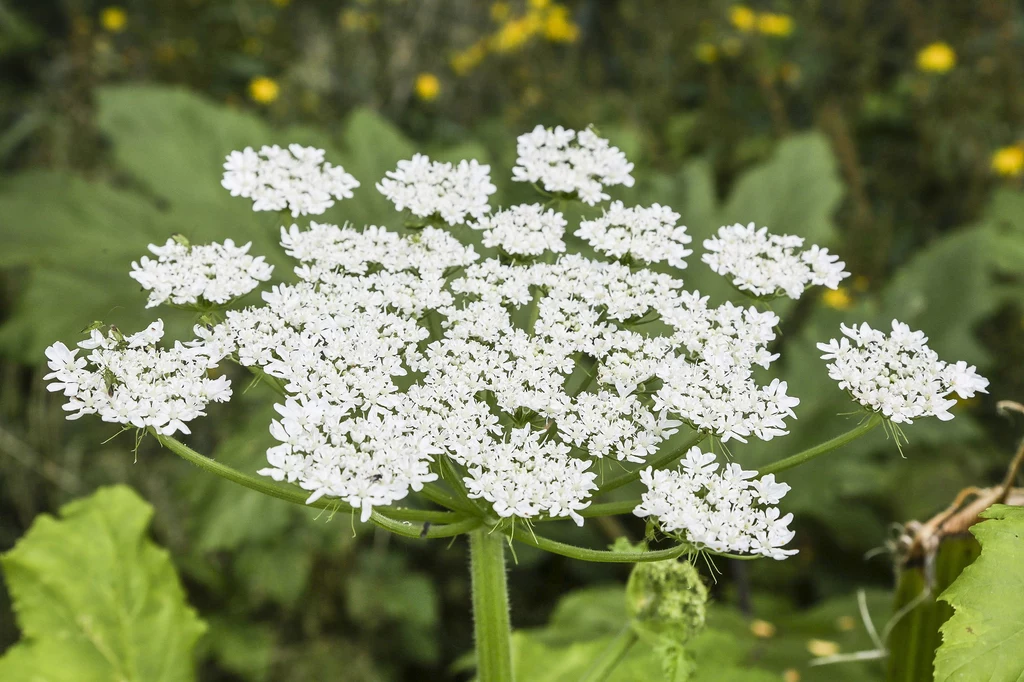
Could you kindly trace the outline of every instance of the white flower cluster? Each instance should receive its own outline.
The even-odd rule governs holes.
[[[150,245],[149,250],[157,257],[156,261],[145,256],[132,264],[131,277],[150,293],[147,308],[154,307],[169,301],[175,305],[191,305],[203,302],[223,304],[248,293],[270,278],[274,266],[265,263],[263,256],[255,257],[248,254],[251,242],[237,247],[229,238],[223,243],[189,246],[171,238],[162,246]]]
[[[93,329],[89,339],[78,344],[79,349],[71,350],[62,343],[52,344],[45,352],[51,372],[44,377],[51,392],[61,391],[69,400],[64,406],[70,420],[89,414],[99,414],[103,421],[133,426],[139,428],[152,427],[161,435],[172,435],[177,432],[191,433],[186,423],[204,414],[208,402],[226,402],[231,396],[230,382],[226,377],[210,378],[208,373],[224,355],[211,354],[208,347],[186,347],[177,342],[171,349],[156,348],[164,333],[163,322],[159,320],[140,332],[123,338],[115,329],[105,334]],[[80,348],[90,352],[85,358],[77,357]]]
[[[472,246],[464,246],[445,231],[428,226],[406,239],[381,227],[369,226],[360,231],[347,226],[343,228],[334,225],[311,222],[309,230],[300,230],[297,225],[281,229],[281,243],[287,254],[303,263],[296,271],[301,278],[310,281],[328,280],[336,276],[364,275],[376,264],[383,272],[398,272],[409,270],[436,275],[448,269],[468,266],[479,258]]]
[[[962,400],[987,391],[988,380],[978,375],[975,368],[962,361],[952,364],[941,361],[936,353],[927,346],[927,338],[921,331],[912,331],[907,324],[892,320],[892,332],[888,336],[864,323],[859,327],[840,326],[844,337],[816,345],[823,353],[822,358],[831,361],[828,365],[829,375],[858,402],[895,423],[910,423],[915,419],[926,416],[935,416],[944,421],[953,419],[949,409],[957,403],[948,397],[955,392]]]
[[[266,306],[228,312],[225,322],[210,329],[200,326],[195,329],[201,346],[233,353],[242,365],[257,367],[283,384],[289,396],[277,408],[282,417],[271,425],[271,434],[282,443],[268,451],[268,466],[259,473],[281,480],[296,482],[311,493],[310,501],[325,495],[340,498],[362,511],[362,519],[369,518],[373,507],[392,503],[437,477],[428,469],[436,450],[429,423],[425,423],[408,395],[400,392],[395,380],[408,374],[401,359],[430,334],[408,311],[400,315],[390,303],[404,299],[410,284],[371,276],[338,277],[334,282],[303,282],[293,285],[278,285],[264,295]]]
[[[634,165],[628,162],[623,152],[589,129],[577,132],[560,126],[550,130],[538,125],[534,130],[519,137],[517,143],[517,164],[513,169],[513,181],[537,183],[547,192],[576,196],[582,201],[592,206],[611,197],[603,191],[605,186],[621,185],[632,187],[635,179],[630,175]]]
[[[565,216],[534,203],[489,214],[490,168],[471,162],[440,164],[418,154],[380,182],[377,188],[401,209],[482,230],[485,246],[501,248],[501,257],[482,260],[475,250],[433,225],[401,235],[378,226],[294,225],[281,228],[281,245],[296,261],[297,282],[263,292],[264,305],[228,311],[218,324],[196,326],[194,341],[160,351],[161,325],[131,337],[93,332],[85,359],[58,343],[49,349],[51,390],[64,390],[72,418],[94,411],[111,421],[173,433],[231,392],[227,380],[206,374],[224,356],[271,378],[283,394],[270,429],[278,443],[268,451],[263,475],[300,485],[314,500],[323,496],[341,499],[370,519],[375,507],[392,504],[437,479],[440,466],[459,471],[468,494],[503,518],[569,517],[579,525],[597,487],[596,461],[604,458],[644,465],[683,427],[726,441],[785,435],[797,401],[782,380],[761,384],[755,372],[778,359],[769,349],[780,319],[773,313],[726,303],[715,308],[673,276],[637,266],[649,262],[683,268],[691,239],[668,206],[627,208],[617,201],[597,220],[583,221],[576,233],[612,262],[565,253],[551,264],[536,256],[564,250]],[[661,527],[702,548],[783,558],[792,533],[776,506],[789,487],[731,464],[720,469],[713,456],[693,448],[676,471],[642,471],[647,490],[635,514],[658,517]],[[889,339],[867,327],[843,330],[848,338],[822,345],[831,375],[858,400],[898,422],[931,413],[947,419],[950,391],[967,398],[988,385],[971,367],[940,363],[920,335],[895,322]],[[705,243],[712,268],[758,296],[800,295],[809,283],[835,287],[846,274],[840,261],[818,246],[799,252],[804,240],[735,225]],[[152,291],[151,302],[230,301],[270,277],[269,266],[231,242],[190,249],[171,241],[134,265],[133,276]],[[625,156],[592,132],[538,128],[520,138],[515,178],[593,204],[608,198],[604,185],[633,183]],[[324,175],[337,176],[319,151],[294,147],[232,153],[224,186],[265,206],[272,196],[301,213],[330,199]]]
[[[277,211],[290,210],[292,216],[322,214],[338,200],[350,198],[360,183],[342,168],[324,161],[324,150],[292,144],[285,150],[276,145],[263,147],[257,152],[250,147],[230,153],[225,160],[222,185],[231,195],[253,199],[253,211]]]
[[[398,211],[409,209],[414,215],[425,218],[437,215],[451,225],[463,223],[470,217],[481,219],[489,210],[489,196],[497,190],[490,180],[490,167],[474,161],[460,161],[457,165],[433,161],[423,154],[415,154],[412,159],[399,161],[397,170],[387,172],[386,177],[376,184],[377,190],[393,203]]]
[[[683,539],[698,548],[719,552],[761,555],[780,560],[797,553],[783,548],[795,535],[788,527],[793,514],[782,515],[776,505],[791,488],[786,484],[776,482],[772,474],[756,479],[756,471],[746,471],[733,462],[720,471],[714,454],[702,452],[699,447],[692,447],[684,457],[678,470],[654,470],[649,467],[641,472],[641,480],[647,489],[634,513],[639,517],[655,516],[663,532],[681,535]]]
[[[692,241],[692,237],[687,234],[686,227],[677,225],[680,216],[668,207],[654,204],[650,207],[638,207],[626,208],[621,201],[614,201],[599,219],[582,221],[575,234],[585,240],[599,253],[620,260],[626,257],[646,263],[666,262],[673,267],[683,269],[687,265],[684,259],[693,252],[684,246]]]
[[[804,251],[795,251],[804,245],[804,239],[798,236],[769,234],[766,228],[756,229],[754,222],[745,226],[738,224],[721,227],[716,237],[704,241],[704,247],[709,251],[701,258],[715,273],[732,277],[733,284],[740,290],[749,291],[752,295],[772,297],[782,295],[797,300],[809,285],[822,285],[834,290],[850,273],[844,271],[845,263],[825,249],[815,245]]]
[[[477,223],[470,223],[470,227],[477,230],[483,230],[483,245],[489,248],[499,248],[506,253],[513,256],[538,256],[546,252],[565,252],[565,243],[561,240],[565,230],[566,222],[562,214],[550,209],[545,212],[541,204],[520,204],[483,217]]]

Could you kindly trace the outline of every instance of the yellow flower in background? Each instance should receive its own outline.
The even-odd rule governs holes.
[[[798,670],[792,668],[788,668],[783,673],[783,682],[800,682],[801,676]]]
[[[109,6],[100,11],[100,23],[104,30],[113,33],[118,33],[124,30],[127,24],[127,15],[124,9],[118,6]]]
[[[248,89],[249,95],[252,100],[260,104],[269,104],[275,101],[279,95],[279,85],[275,80],[268,77],[257,77],[250,81]]]
[[[542,10],[546,8],[550,5],[550,0],[529,0],[529,7],[534,10]]]
[[[439,79],[432,73],[423,72],[418,75],[415,82],[415,91],[418,98],[427,102],[434,100],[440,94],[441,86]]]
[[[718,49],[714,44],[706,42],[701,42],[696,45],[694,49],[694,53],[697,60],[702,63],[709,64],[714,63],[718,58]]]
[[[481,63],[486,55],[487,49],[485,41],[479,41],[465,50],[454,54],[450,59],[450,65],[456,75],[463,76]]]
[[[570,43],[577,40],[579,32],[578,26],[570,19],[569,10],[563,5],[555,5],[550,9],[545,20],[544,29],[544,35],[550,42]]]
[[[760,33],[775,37],[787,37],[793,32],[793,19],[788,15],[784,14],[766,13],[761,13],[757,19],[757,28]]]
[[[510,16],[510,8],[508,2],[503,2],[499,1],[492,4],[490,8],[490,15],[493,21],[498,22],[503,22]]]
[[[757,19],[755,12],[745,5],[733,5],[729,11],[729,19],[731,24],[736,28],[744,32],[749,32],[753,30]]]
[[[827,289],[822,295],[823,302],[829,307],[838,310],[847,310],[853,306],[853,300],[847,288],[842,286],[835,290]]]
[[[819,657],[833,656],[839,653],[840,647],[838,643],[831,641],[816,639],[809,639],[806,646],[808,651],[814,656]]]
[[[749,628],[752,634],[756,637],[764,639],[773,637],[776,633],[776,627],[771,623],[767,621],[759,619],[755,619],[751,621]]]
[[[1001,148],[994,152],[991,159],[991,168],[996,174],[1009,177],[1016,177],[1024,174],[1024,144],[1019,144]]]
[[[505,53],[514,51],[524,45],[528,40],[539,32],[542,27],[540,14],[532,12],[524,16],[505,23],[491,38],[492,46],[495,51]]]
[[[952,69],[956,64],[957,59],[955,51],[945,42],[936,42],[927,46],[918,52],[916,61],[918,69],[925,72],[944,73]]]

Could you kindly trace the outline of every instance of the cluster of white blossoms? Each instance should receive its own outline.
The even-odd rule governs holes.
[[[776,482],[772,473],[757,480],[755,471],[745,471],[738,464],[730,463],[720,470],[715,454],[702,452],[696,445],[688,451],[677,470],[655,470],[649,467],[641,472],[641,479],[648,489],[634,513],[640,517],[655,516],[663,532],[679,534],[699,549],[723,552],[761,555],[780,560],[795,554],[796,550],[783,549],[793,538],[794,532],[788,528],[793,514],[782,515],[776,506],[790,488],[787,484]]]
[[[471,228],[483,231],[483,245],[489,248],[498,248],[512,256],[538,256],[548,252],[565,252],[565,245],[562,239],[567,224],[562,214],[550,209],[546,210],[539,204],[521,204],[481,217],[477,223],[470,223]]]
[[[539,125],[532,132],[519,136],[517,143],[517,164],[513,169],[513,180],[538,184],[547,192],[576,197],[591,206],[611,198],[604,191],[605,186],[623,185],[631,188],[635,182],[631,174],[634,165],[627,161],[624,153],[590,129],[577,132],[560,126],[551,130]]]
[[[756,229],[754,222],[745,226],[738,224],[721,227],[716,237],[704,241],[706,252],[701,259],[716,273],[731,277],[734,286],[755,296],[772,297],[782,295],[797,300],[808,286],[819,285],[834,289],[851,273],[844,272],[845,264],[827,250],[816,245],[802,251],[796,251],[804,245],[804,239],[798,236],[769,234],[766,227]]]
[[[79,359],[61,343],[49,348],[51,390],[64,390],[74,417],[93,411],[112,421],[173,433],[231,391],[226,378],[210,379],[206,371],[224,356],[269,378],[281,394],[270,430],[276,441],[260,474],[302,486],[312,499],[337,498],[360,510],[362,520],[454,470],[461,480],[446,480],[502,519],[570,518],[579,524],[600,486],[605,459],[644,466],[683,430],[724,441],[769,440],[787,433],[798,399],[788,395],[786,382],[758,378],[779,357],[768,349],[780,320],[773,312],[726,303],[715,307],[673,275],[642,268],[644,262],[684,268],[690,239],[669,207],[627,208],[617,202],[576,232],[611,262],[565,252],[565,216],[534,203],[489,213],[490,169],[475,162],[438,164],[419,154],[388,174],[376,187],[401,209],[483,231],[484,244],[503,253],[487,260],[445,230],[430,225],[401,234],[382,227],[320,224],[282,226],[281,245],[296,262],[297,282],[272,285],[261,305],[227,311],[195,327],[195,339],[168,350],[156,350],[162,327],[128,338],[92,333],[89,359]],[[647,491],[634,513],[658,518],[662,529],[708,550],[783,557],[792,534],[775,506],[789,487],[731,464],[720,470],[713,455],[693,449],[677,471],[642,470]],[[919,336],[897,326],[890,340],[864,327],[824,347],[835,362],[829,369],[859,400],[897,421],[931,413],[945,418],[949,390],[968,396],[985,385],[971,366],[939,364]],[[704,259],[754,295],[799,294],[810,284],[836,285],[846,272],[823,248],[796,252],[803,240],[735,226],[723,228]],[[606,198],[604,184],[633,184],[625,156],[593,133],[539,128],[521,137],[515,179],[594,204]],[[155,301],[184,303],[230,299],[268,277],[270,268],[231,243],[189,249],[171,243],[151,248],[161,260],[136,263],[134,277],[150,285]],[[252,152],[234,153],[224,185],[234,187]],[[293,193],[314,191],[321,176],[310,174],[313,190],[297,181]],[[322,153],[292,152],[321,163]]]
[[[655,204],[649,207],[638,207],[626,208],[621,201],[614,201],[599,219],[581,221],[579,229],[574,233],[587,242],[599,253],[615,259],[629,258],[646,263],[665,262],[672,267],[682,269],[686,267],[685,258],[693,253],[686,247],[692,240],[685,227],[677,225],[680,216],[668,207]]]
[[[292,216],[322,214],[338,200],[350,198],[360,183],[341,167],[324,161],[324,150],[292,144],[286,150],[276,145],[263,147],[257,152],[250,147],[229,153],[225,161],[222,185],[231,195],[253,199],[253,211],[290,211]]]
[[[376,184],[378,191],[394,204],[398,212],[407,209],[413,214],[422,218],[438,216],[450,225],[464,223],[468,216],[480,220],[489,212],[489,196],[497,190],[490,180],[490,166],[464,160],[456,164],[433,161],[423,154],[416,154],[409,160],[399,161],[397,169],[386,173],[386,177]]]
[[[910,423],[919,417],[934,416],[944,421],[954,418],[948,410],[957,403],[949,395],[956,393],[962,400],[986,392],[989,381],[978,375],[975,368],[962,361],[952,364],[941,361],[936,353],[927,346],[927,337],[920,331],[912,331],[907,324],[892,320],[892,332],[888,336],[864,323],[859,327],[840,326],[844,337],[816,345],[823,352],[822,359],[831,360],[827,367],[830,376],[858,402],[895,423]]]
[[[237,247],[230,238],[223,243],[191,246],[171,237],[163,246],[150,245],[149,250],[157,256],[156,260],[144,256],[132,265],[131,277],[150,293],[146,308],[168,303],[181,306],[203,303],[224,304],[248,293],[271,277],[273,266],[266,263],[263,256],[255,257],[248,254],[251,242]]]
[[[187,347],[179,343],[165,350],[157,347],[164,334],[162,321],[158,320],[142,331],[125,337],[112,328],[106,335],[94,328],[88,340],[78,343],[79,349],[72,350],[62,343],[55,343],[46,349],[50,373],[44,377],[51,392],[61,391],[69,400],[64,406],[70,420],[89,414],[98,414],[103,421],[141,428],[151,427],[164,436],[178,432],[191,433],[186,423],[204,414],[206,405],[211,402],[225,402],[231,398],[230,383],[226,377],[210,378],[207,371],[216,366],[223,356],[210,353],[208,346]],[[89,351],[87,357],[77,357],[80,349]]]

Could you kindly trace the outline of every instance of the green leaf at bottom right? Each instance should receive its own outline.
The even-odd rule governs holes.
[[[974,526],[971,530],[982,546],[981,554],[940,597],[954,608],[955,614],[941,627],[943,642],[935,655],[935,682],[1024,682],[1024,508],[996,504],[981,515],[988,520]]]

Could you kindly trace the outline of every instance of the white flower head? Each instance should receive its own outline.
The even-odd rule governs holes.
[[[292,216],[322,214],[338,200],[350,198],[360,183],[341,167],[324,161],[324,150],[293,144],[284,149],[276,145],[263,147],[257,152],[250,147],[230,153],[225,160],[222,184],[232,195],[253,199],[253,211],[290,211]]]
[[[480,220],[489,210],[489,197],[497,189],[490,181],[490,167],[479,163],[475,160],[464,160],[456,164],[433,161],[423,154],[416,154],[409,160],[398,161],[396,170],[387,172],[386,177],[376,184],[377,190],[393,203],[398,211],[407,209],[414,215],[425,218],[437,215],[450,225],[462,224],[470,217]]]
[[[539,256],[546,252],[565,252],[565,245],[562,239],[566,224],[563,215],[551,209],[546,210],[539,204],[520,204],[483,217],[476,223],[470,223],[471,228],[483,231],[483,244],[490,248],[499,248],[507,254],[515,256]]]
[[[864,323],[859,327],[840,326],[844,337],[817,344],[823,359],[832,361],[828,364],[829,375],[859,403],[896,423],[911,423],[917,418],[934,416],[944,421],[954,418],[949,411],[957,402],[949,397],[953,392],[963,399],[971,398],[977,393],[986,393],[989,382],[963,361],[951,365],[940,360],[935,352],[927,346],[927,339],[922,332],[912,330],[905,324],[893,319],[891,334],[887,336]]]
[[[69,399],[63,409],[69,413],[68,419],[76,419],[87,414],[98,414],[104,421],[142,428],[151,427],[164,436],[179,432],[190,433],[187,423],[204,414],[206,405],[211,402],[225,402],[232,396],[228,377],[211,378],[208,373],[224,355],[211,353],[209,347],[187,347],[176,343],[172,348],[160,349],[156,344],[163,338],[163,323],[159,320],[141,332],[125,337],[113,330],[105,334],[93,329],[89,339],[80,343],[78,349],[72,351],[62,343],[55,343],[45,350],[51,372],[43,378],[50,382],[48,390],[61,393]],[[86,357],[77,357],[81,349],[90,351]]]
[[[780,319],[775,313],[727,303],[716,306],[672,275],[645,267],[653,263],[685,268],[691,239],[670,207],[609,205],[600,218],[583,221],[575,232],[610,262],[567,252],[565,215],[536,204],[521,204],[490,214],[490,168],[471,161],[447,165],[418,154],[387,174],[377,187],[400,211],[481,231],[484,245],[502,253],[487,259],[438,224],[400,233],[381,227],[316,223],[281,227],[281,246],[296,262],[292,281],[270,285],[259,305],[226,311],[216,324],[196,325],[193,340],[166,347],[160,322],[130,336],[96,330],[74,350],[57,343],[47,349],[49,390],[65,394],[70,419],[94,412],[110,422],[153,428],[162,434],[188,433],[188,422],[231,394],[229,382],[209,372],[225,356],[269,379],[282,394],[269,430],[275,441],[259,474],[306,489],[309,501],[330,496],[358,509],[363,520],[438,478],[438,469],[456,472],[470,497],[501,519],[568,518],[581,525],[605,468],[614,461],[639,466],[646,490],[635,514],[656,517],[662,529],[706,550],[783,558],[793,534],[778,507],[789,486],[692,448],[673,472],[647,467],[681,429],[727,441],[769,440],[787,434],[797,403],[785,381],[760,378],[779,356],[770,350]],[[858,400],[896,422],[930,414],[949,419],[950,394],[968,398],[988,386],[971,365],[940,363],[922,335],[894,321],[892,334],[843,326],[844,338],[822,345],[831,375]],[[848,274],[833,255],[796,237],[771,235],[750,225],[725,227],[707,243],[706,263],[755,296],[799,296],[811,284],[835,287]],[[171,240],[134,264],[132,274],[150,293],[150,304],[228,304],[270,278],[271,267],[232,242],[193,247]],[[234,152],[226,165],[225,188],[254,200],[255,210],[290,209],[294,215],[320,212],[357,185],[342,170],[323,163],[323,151],[294,146]],[[608,199],[607,186],[634,183],[625,156],[595,133],[540,127],[520,138],[514,181],[537,183],[543,191],[595,204]]]
[[[144,256],[132,265],[131,277],[150,293],[147,308],[169,302],[175,305],[194,305],[201,302],[224,304],[248,293],[270,278],[274,266],[265,263],[263,256],[255,257],[248,254],[251,242],[237,247],[230,238],[223,243],[190,246],[172,238],[162,246],[150,245],[149,250],[157,256],[156,260]]]
[[[735,287],[758,297],[772,297],[782,295],[797,300],[808,286],[822,285],[835,290],[850,273],[844,271],[845,264],[827,250],[816,245],[799,252],[805,240],[800,236],[770,234],[765,227],[756,230],[754,222],[745,226],[737,224],[720,228],[716,237],[704,241],[706,252],[701,258],[715,273],[731,277]]]
[[[606,186],[623,185],[631,188],[635,182],[631,174],[634,165],[628,162],[623,152],[589,129],[578,132],[559,126],[551,130],[538,125],[534,130],[519,137],[517,143],[517,164],[513,169],[513,181],[539,184],[546,192],[577,196],[583,202],[593,206],[611,197],[603,191]]]
[[[677,225],[680,216],[668,207],[655,204],[649,207],[638,207],[626,208],[621,201],[614,201],[600,218],[582,221],[575,234],[589,243],[596,251],[612,258],[621,259],[627,257],[645,263],[667,262],[670,266],[682,269],[686,267],[685,258],[693,253],[686,247],[693,239],[686,231],[686,227]]]
[[[795,535],[788,527],[793,514],[782,515],[775,506],[790,489],[787,484],[776,482],[772,474],[757,480],[755,471],[746,471],[733,462],[720,471],[713,453],[703,453],[697,445],[687,452],[678,470],[655,470],[648,468],[641,472],[641,480],[647,488],[634,512],[639,517],[656,517],[663,533],[676,534],[697,548],[717,552],[764,556],[781,560],[798,552],[784,548]]]

